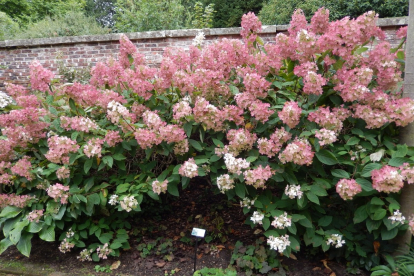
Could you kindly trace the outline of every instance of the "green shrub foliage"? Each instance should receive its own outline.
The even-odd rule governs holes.
[[[413,183],[413,148],[398,144],[398,128],[414,121],[412,100],[401,98],[402,66],[405,52],[391,47],[384,39],[384,34],[376,25],[377,16],[372,11],[352,20],[329,22],[329,10],[319,9],[308,25],[301,10],[295,11],[287,34],[277,34],[274,43],[264,45],[259,36],[261,24],[253,13],[242,16],[242,40],[225,39],[203,47],[203,36],[198,36],[188,50],[170,49],[165,52],[159,68],[145,66],[145,59],[126,36],[121,36],[119,57],[97,65],[92,69],[89,84],[76,83],[60,85],[55,81],[53,73],[36,61],[31,64],[31,90],[10,83],[0,99],[1,116],[0,175],[3,191],[0,195],[0,226],[4,236],[0,243],[0,254],[13,244],[27,257],[30,253],[32,236],[37,235],[45,241],[61,241],[60,250],[64,252],[81,247],[80,260],[96,260],[118,254],[120,250],[129,248],[127,230],[131,227],[127,218],[139,212],[146,203],[154,202],[162,206],[167,193],[178,197],[194,177],[204,177],[230,200],[239,202],[247,216],[246,223],[262,229],[268,247],[287,256],[307,246],[329,252],[332,257],[344,257],[352,261],[352,266],[369,268],[379,262],[380,253],[392,250],[389,241],[409,227],[399,211],[398,194],[404,183]],[[375,37],[380,41],[368,49]],[[404,38],[405,28],[397,34]]]

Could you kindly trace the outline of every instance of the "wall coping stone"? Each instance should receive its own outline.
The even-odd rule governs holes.
[[[0,48],[28,48],[40,46],[66,44],[88,43],[95,42],[119,41],[121,34],[119,33],[113,33],[115,34],[95,35],[73,36],[64,37],[42,38],[15,40],[10,40],[0,41]],[[201,29],[188,29],[172,30],[154,31],[142,32],[126,33],[126,34],[130,40],[165,38],[194,37],[201,31],[203,31],[205,36],[214,36],[239,35],[242,28],[238,27],[232,28],[223,28]],[[392,18],[380,18],[376,24],[381,27],[394,26],[403,26],[408,24],[408,17],[396,17]],[[286,31],[289,27],[289,25],[264,25],[261,34],[271,34],[280,31]]]

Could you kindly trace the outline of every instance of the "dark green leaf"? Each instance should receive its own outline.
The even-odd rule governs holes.
[[[367,165],[362,169],[361,174],[362,177],[370,177],[373,170],[377,170],[383,167],[382,166],[382,165],[378,163],[371,163]]]
[[[84,164],[84,170],[85,174],[88,174],[89,171],[92,166],[93,162],[93,159],[87,159]]]
[[[189,139],[189,141],[190,145],[198,151],[201,151],[199,152],[203,151],[203,148],[199,142],[195,140],[191,139]]]
[[[334,165],[338,163],[338,161],[333,153],[327,150],[323,149],[318,152],[315,153],[316,156],[321,163],[328,165]]]
[[[331,171],[331,174],[335,177],[337,177],[342,179],[346,178],[344,179],[349,179],[350,177],[349,173],[344,170],[340,169],[335,169]]]

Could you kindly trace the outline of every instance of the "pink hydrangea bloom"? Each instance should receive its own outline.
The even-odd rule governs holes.
[[[307,21],[305,16],[302,10],[300,9],[296,9],[293,14],[292,16],[292,20],[290,22],[290,26],[288,30],[290,36],[296,36],[299,31],[303,29],[307,30]]]
[[[399,169],[401,172],[402,177],[403,175],[405,182],[406,180],[408,184],[413,184],[414,182],[414,167],[410,166],[408,163],[404,163]]]
[[[44,68],[43,67],[37,60],[34,60],[30,65],[30,77],[31,85],[32,89],[39,90],[43,92],[45,92],[49,90],[49,85],[54,77],[54,74],[50,71]]]
[[[28,221],[38,223],[43,215],[44,211],[45,210],[33,210],[35,211],[31,211],[27,216],[27,219]]]
[[[288,101],[290,102],[285,102],[284,106],[282,110],[283,111],[278,112],[278,115],[281,120],[291,128],[293,128],[298,124],[299,124],[300,119],[302,110],[298,105],[298,103],[293,101]]]
[[[26,178],[26,179],[30,181],[34,178],[33,177],[30,171],[32,167],[32,165],[30,161],[28,160],[31,159],[27,156],[26,156],[21,159],[17,161],[13,167],[11,167],[11,171],[15,174]]]
[[[407,37],[408,26],[403,27],[399,28],[396,34],[397,37],[401,39],[405,37]]]
[[[179,174],[186,177],[191,178],[198,176],[198,167],[195,162],[193,158],[188,159],[190,160],[184,162],[182,166],[181,166],[179,170]]]
[[[45,156],[48,160],[54,163],[59,163],[68,164],[69,162],[69,153],[71,153],[75,152],[79,149],[79,145],[77,145],[76,141],[74,141],[67,137],[53,136],[48,139],[49,152],[48,150],[48,152]]]
[[[347,200],[351,200],[354,196],[362,191],[362,189],[360,185],[353,179],[341,179],[336,185],[336,190],[342,199]]]
[[[315,137],[319,139],[319,142],[320,146],[327,145],[329,145],[333,143],[337,140],[337,137],[335,132],[331,130],[328,130],[323,128],[321,129],[316,131]]]
[[[107,146],[113,147],[117,144],[121,142],[122,142],[122,140],[121,136],[120,136],[118,131],[116,131],[108,130],[104,138],[104,142],[105,142],[109,145]]]
[[[90,119],[91,118],[78,116],[70,117],[63,116],[61,117],[60,118],[61,122],[61,126],[67,130],[69,130],[82,131],[87,133],[98,128],[97,124]]]
[[[373,188],[380,192],[390,193],[393,192],[399,192],[404,185],[403,181],[405,177],[397,171],[399,169],[386,165],[381,168],[382,169],[376,170],[371,171],[372,180],[372,184]]]
[[[237,156],[239,152],[251,150],[255,142],[257,138],[256,134],[252,133],[251,133],[247,130],[242,128],[237,130],[233,129],[229,130],[227,134],[227,138],[229,141],[229,150]]]
[[[268,165],[263,168],[260,164],[257,168],[245,171],[243,174],[245,179],[246,184],[251,185],[253,185],[256,189],[259,188],[265,188],[265,183],[268,179],[272,177],[273,174],[271,169]]]
[[[328,29],[329,25],[329,10],[323,7],[318,9],[313,16],[311,20],[311,23],[309,28],[313,33],[317,34],[321,34],[325,33]]]
[[[4,208],[7,206],[15,206],[21,208],[23,208],[29,204],[32,199],[35,199],[35,197],[27,195],[6,194],[5,194],[0,194],[0,208]]]
[[[152,188],[153,192],[159,195],[162,193],[166,193],[167,190],[168,180],[160,181],[156,180],[152,182]]]
[[[292,162],[298,165],[311,165],[314,156],[314,152],[312,152],[312,150],[311,146],[307,140],[300,139],[296,138],[292,143],[288,144],[283,152],[279,154],[279,158],[282,163],[291,162]]]
[[[84,154],[89,158],[91,158],[95,156],[99,158],[103,155],[101,154],[102,150],[102,145],[104,142],[104,140],[97,138],[92,138],[90,139],[89,139],[83,149]]]
[[[49,196],[52,198],[53,198],[57,203],[59,198],[61,203],[62,204],[66,204],[69,196],[69,188],[68,186],[64,186],[61,184],[57,183],[54,185],[52,185],[46,190]]]
[[[329,107],[318,107],[318,110],[309,113],[308,118],[309,121],[317,123],[317,124],[323,128],[337,132],[338,132],[342,129],[343,125],[342,121],[346,119],[350,115],[350,111],[346,109],[342,108],[335,109],[331,112]]]
[[[186,117],[192,115],[192,109],[187,101],[180,101],[173,106],[173,118],[178,121],[182,120],[181,119]]]
[[[282,127],[281,129],[276,129],[274,133],[270,136],[270,139],[263,138],[259,138],[257,142],[259,151],[259,153],[266,155],[269,157],[273,157],[274,156],[279,152],[282,147],[284,143],[291,139],[292,135],[288,132]]]
[[[174,154],[179,155],[183,155],[189,151],[189,144],[187,139],[183,139],[183,140],[176,143],[174,147]]]
[[[59,180],[61,180],[66,179],[70,177],[70,171],[68,167],[64,166],[60,168],[56,171],[56,174]]]
[[[256,15],[252,12],[243,15],[241,23],[242,29],[240,34],[248,43],[252,43],[256,40],[257,34],[261,32],[262,25],[260,21]]]

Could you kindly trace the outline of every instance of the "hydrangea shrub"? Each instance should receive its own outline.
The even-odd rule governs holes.
[[[161,205],[166,193],[179,197],[180,188],[186,188],[193,177],[204,177],[230,200],[240,202],[249,224],[263,229],[269,247],[287,256],[307,246],[329,251],[332,257],[343,256],[353,261],[352,265],[370,267],[379,262],[379,253],[389,250],[388,241],[414,224],[399,215],[398,193],[403,186],[414,182],[413,163],[414,149],[397,143],[398,128],[414,121],[414,101],[401,97],[402,66],[405,53],[400,49],[391,49],[381,29],[376,26],[377,15],[372,11],[357,18],[329,22],[329,11],[321,8],[308,23],[300,10],[295,11],[287,34],[277,34],[274,43],[264,45],[259,36],[262,24],[252,12],[242,17],[242,40],[224,39],[205,46],[200,39],[187,50],[167,49],[159,68],[146,67],[144,58],[126,36],[121,37],[119,58],[99,63],[92,69],[90,83],[57,84],[52,73],[34,61],[31,66],[31,90],[12,84],[7,85],[7,95],[0,94],[1,111],[0,180],[4,190],[0,197],[0,224],[4,237],[0,242],[0,254],[13,244],[26,256],[30,255],[31,239],[35,234],[45,241],[61,241],[60,249],[63,253],[75,248],[83,248],[79,257],[80,261],[100,260],[129,248],[127,231],[131,226],[125,218],[141,211],[141,206],[152,199]]]

